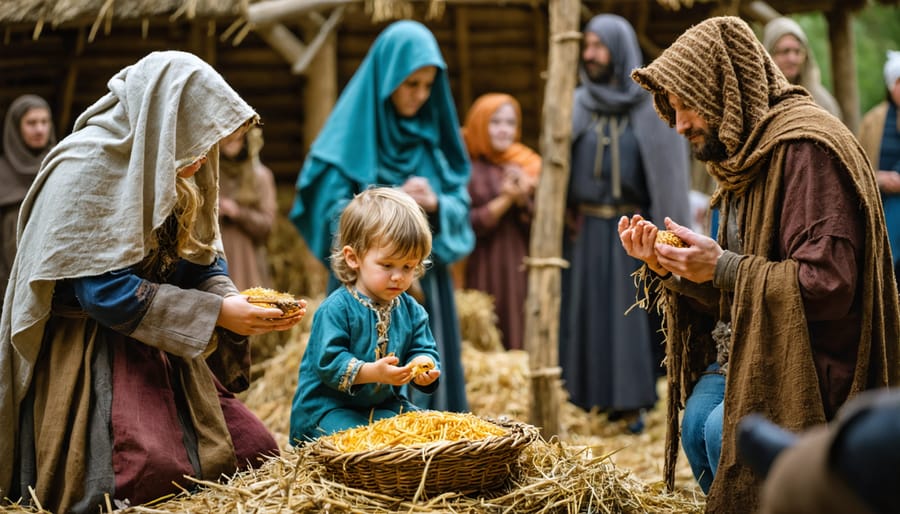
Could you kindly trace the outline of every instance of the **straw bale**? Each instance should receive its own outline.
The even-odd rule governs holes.
[[[472,289],[456,289],[455,294],[455,299],[460,326],[461,338],[483,351],[500,351],[504,349],[501,339],[502,335],[497,327],[497,318],[495,310],[493,297],[486,293]]]

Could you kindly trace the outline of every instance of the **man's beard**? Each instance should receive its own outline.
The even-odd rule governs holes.
[[[702,144],[698,146],[693,144],[691,146],[692,154],[697,160],[705,162],[720,162],[726,160],[728,156],[727,149],[723,142],[719,138],[718,128],[713,128],[706,130],[692,131],[685,135],[689,138],[699,134],[703,136],[703,140]]]
[[[608,83],[613,79],[613,72],[611,64],[602,64],[595,61],[591,61],[589,62],[585,62],[583,66],[588,77],[592,82],[601,84]]]

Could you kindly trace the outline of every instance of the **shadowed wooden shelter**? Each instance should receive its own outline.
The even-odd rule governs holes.
[[[355,70],[374,38],[393,16],[419,18],[434,31],[445,55],[460,117],[478,94],[502,90],[515,96],[523,106],[523,142],[537,148],[548,55],[548,0],[14,0],[4,0],[0,7],[0,117],[15,96],[33,92],[50,100],[60,135],[67,133],[77,115],[105,92],[105,82],[114,72],[156,49],[179,49],[196,53],[215,66],[236,89],[262,114],[267,142],[263,155],[282,185],[294,182],[305,152],[341,89]],[[827,12],[835,77],[854,77],[850,14],[865,5],[865,0],[740,1],[734,0],[590,0],[581,2],[581,23],[594,14],[611,12],[623,15],[633,23],[649,60],[689,26],[711,15],[737,14],[761,21],[774,13]],[[846,113],[857,113],[855,80],[835,80],[835,93]]]

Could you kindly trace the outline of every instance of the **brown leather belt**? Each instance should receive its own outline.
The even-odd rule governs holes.
[[[583,203],[578,206],[579,213],[588,216],[606,219],[614,219],[624,215],[628,215],[635,214],[640,212],[640,206],[633,204],[622,204],[618,205],[600,204],[591,204]]]

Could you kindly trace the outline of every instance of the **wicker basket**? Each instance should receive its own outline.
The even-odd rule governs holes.
[[[469,494],[492,490],[504,484],[517,465],[520,451],[538,437],[537,427],[513,421],[485,419],[506,429],[508,433],[502,436],[492,436],[479,440],[430,443],[415,447],[398,447],[356,452],[341,452],[324,439],[317,440],[310,449],[310,455],[325,466],[334,479],[348,486],[401,498],[415,498],[430,497],[447,492]]]

